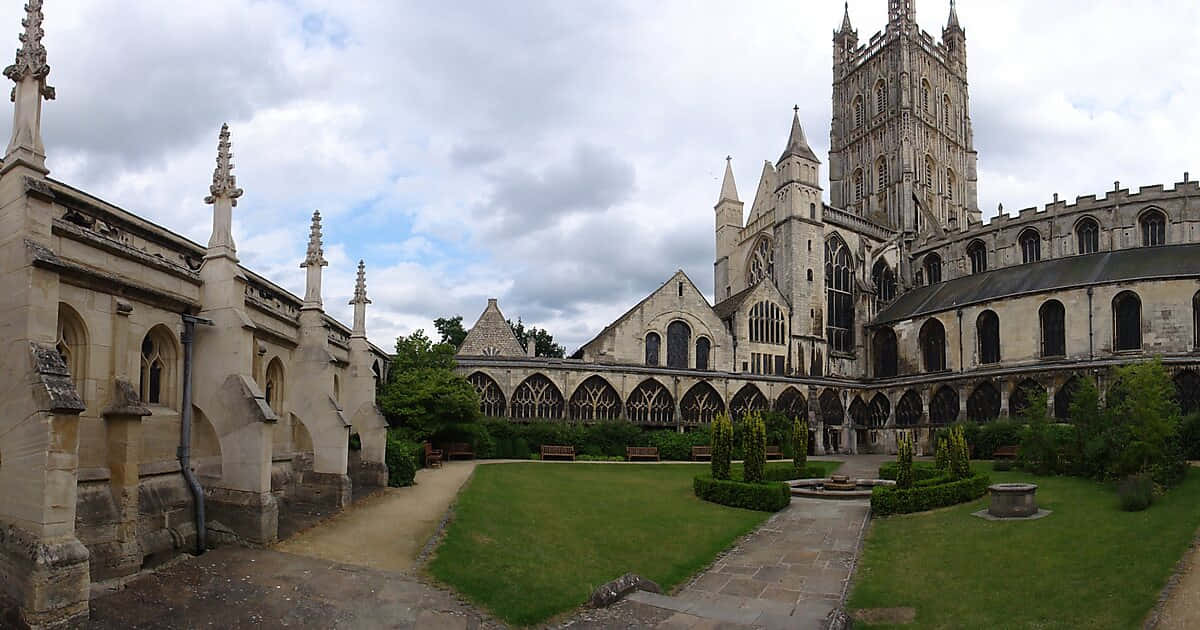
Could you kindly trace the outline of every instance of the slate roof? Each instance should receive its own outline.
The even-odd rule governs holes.
[[[457,354],[461,356],[510,356],[521,357],[527,355],[498,307],[496,299],[489,299],[487,306],[476,323],[467,334]]]
[[[1153,247],[1144,247],[1059,258],[997,269],[915,289],[900,296],[877,315],[872,325],[888,323],[1006,297],[1100,284],[1161,278],[1200,277],[1200,244],[1183,244]]]
[[[727,320],[734,314],[749,295],[757,287],[757,283],[727,298],[713,307],[714,312],[722,320]]]

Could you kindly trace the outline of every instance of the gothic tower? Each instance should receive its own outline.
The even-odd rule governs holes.
[[[965,230],[969,222],[978,222],[976,159],[969,109],[965,32],[961,27],[952,0],[949,18],[940,42],[918,28],[915,21],[915,0],[889,0],[889,21],[885,30],[871,37],[867,45],[859,45],[857,32],[852,28],[847,7],[841,27],[833,34],[833,77],[830,164],[831,205],[887,222],[909,236],[937,227],[953,230]]]

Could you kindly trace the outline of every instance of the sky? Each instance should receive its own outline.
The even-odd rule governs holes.
[[[723,2],[692,0],[467,0],[451,3],[411,0],[206,0],[202,2],[130,2],[126,0],[46,0],[44,29],[56,99],[44,106],[43,131],[50,175],[204,244],[211,230],[211,207],[205,204],[221,123],[230,123],[238,184],[245,190],[234,215],[234,236],[242,263],[302,296],[308,223],[315,208],[324,216],[326,310],[348,323],[357,260],[367,262],[368,336],[382,347],[441,316],[461,315],[470,327],[493,296],[508,317],[546,328],[571,352],[681,268],[712,299],[713,215],[726,155],[731,155],[739,190],[748,209],[764,160],[776,160],[785,145],[795,104],[816,155],[828,162],[832,34],[843,18],[841,0]],[[958,13],[966,34],[980,204],[986,220],[1001,202],[1010,211],[1112,189],[1181,181],[1185,170],[1200,175],[1200,2],[1158,0],[959,0]],[[863,42],[886,24],[886,0],[852,0],[849,15]],[[918,1],[919,26],[938,37],[948,15],[948,0]],[[22,3],[12,0],[0,6],[0,39],[17,48]]]

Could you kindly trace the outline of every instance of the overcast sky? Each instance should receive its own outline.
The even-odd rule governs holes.
[[[803,0],[739,2],[576,0],[531,1],[217,0],[170,2],[115,0],[46,0],[45,41],[59,98],[44,107],[44,135],[51,175],[205,244],[212,224],[207,194],[220,124],[230,123],[239,185],[246,190],[235,211],[234,234],[242,262],[302,296],[308,219],[315,208],[325,217],[325,307],[347,323],[357,259],[367,262],[370,337],[382,347],[439,316],[462,314],[469,327],[492,296],[508,316],[547,328],[571,351],[681,268],[712,296],[713,213],[726,154],[732,154],[739,188],[748,209],[764,159],[776,159],[785,145],[794,103],[816,153],[827,162],[831,92],[831,33],[841,23],[842,0]],[[1200,176],[1200,7],[1190,1],[959,0],[958,13],[966,31],[981,207],[988,218],[1000,201],[1010,210],[1110,190],[1115,179],[1132,188]],[[849,14],[863,42],[886,24],[886,0],[852,0]],[[920,0],[917,11],[921,27],[939,38],[949,0]],[[8,0],[0,8],[0,38],[16,49],[22,2]]]

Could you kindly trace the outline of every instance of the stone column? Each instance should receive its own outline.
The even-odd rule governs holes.
[[[142,419],[152,412],[142,404],[135,389],[129,381],[117,379],[113,383],[112,398],[103,413],[106,431],[107,463],[110,473],[110,487],[118,518],[115,530],[115,554],[102,559],[94,558],[91,568],[92,578],[100,580],[133,574],[140,570],[144,555],[138,539],[139,493],[139,473]],[[115,351],[125,346],[113,346]]]

